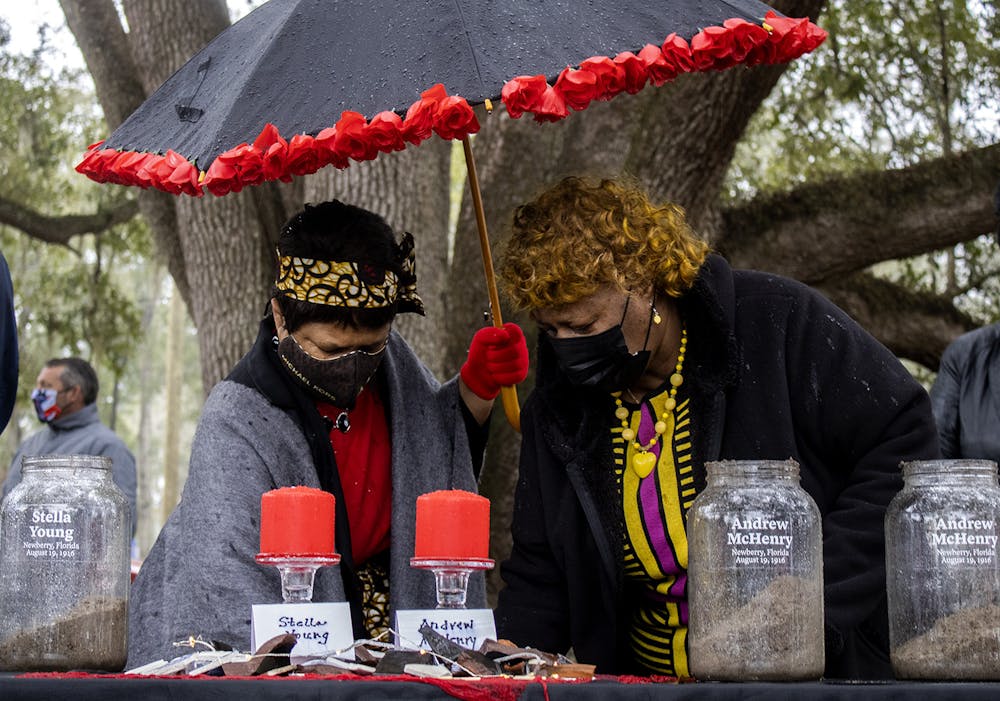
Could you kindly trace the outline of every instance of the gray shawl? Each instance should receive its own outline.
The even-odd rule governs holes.
[[[180,503],[166,523],[134,583],[129,611],[129,668],[161,658],[169,659],[183,652],[171,644],[192,636],[221,641],[241,650],[250,650],[251,604],[281,602],[280,579],[275,567],[258,565],[260,496],[267,490],[298,485],[320,488],[310,449],[298,421],[250,387],[227,380],[217,384],[208,397],[194,437],[189,472]],[[384,373],[392,444],[392,497],[390,575],[390,605],[392,609],[432,608],[436,605],[433,573],[409,568],[415,537],[415,501],[420,494],[441,489],[477,490],[456,378],[441,386],[398,334],[393,331],[379,373]],[[316,575],[313,601],[344,601],[344,589],[338,566],[321,568]],[[485,607],[485,583],[481,575],[471,578],[469,607]]]

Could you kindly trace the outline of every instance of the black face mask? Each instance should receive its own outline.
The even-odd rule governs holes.
[[[615,326],[603,332],[589,336],[558,339],[547,337],[562,370],[572,384],[582,386],[593,387],[606,392],[620,391],[631,387],[643,373],[648,363],[651,353],[646,349],[653,317],[653,308],[650,309],[650,318],[643,349],[633,354],[629,353],[622,329],[629,302],[627,299],[621,322]]]
[[[375,374],[384,354],[385,346],[373,354],[359,349],[331,359],[317,359],[302,349],[293,336],[290,334],[278,342],[277,353],[293,377],[304,387],[318,398],[346,410],[352,409],[359,393]]]

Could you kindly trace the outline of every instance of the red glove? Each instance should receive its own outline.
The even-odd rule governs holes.
[[[529,365],[528,349],[522,331],[516,323],[508,322],[502,327],[485,327],[476,332],[471,342],[467,360],[462,367],[460,373],[462,379],[470,390],[482,399],[491,400],[497,396],[502,386],[511,386],[525,380]]]

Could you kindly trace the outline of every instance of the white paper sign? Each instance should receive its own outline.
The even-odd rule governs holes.
[[[354,642],[350,605],[345,602],[332,603],[256,604],[252,606],[252,626],[251,645],[254,651],[261,644],[276,636],[289,633],[296,635],[297,642],[293,650],[294,657],[313,655],[324,655],[338,649],[346,648]]]
[[[476,650],[486,638],[496,639],[496,633],[494,617],[491,609],[422,609],[420,610],[400,610],[396,612],[396,629],[400,635],[395,644],[401,647],[414,649],[427,646],[419,629],[425,624],[429,625],[433,630],[459,645],[468,649]]]

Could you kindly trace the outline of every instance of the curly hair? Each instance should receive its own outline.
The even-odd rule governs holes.
[[[686,223],[682,209],[674,204],[653,205],[643,190],[631,182],[606,179],[599,181],[569,176],[514,212],[512,235],[505,246],[499,266],[505,292],[517,308],[530,310],[570,304],[590,295],[606,284],[613,284],[624,290],[642,289],[651,285],[658,293],[676,297],[690,288],[709,250],[708,244],[697,236]]]

